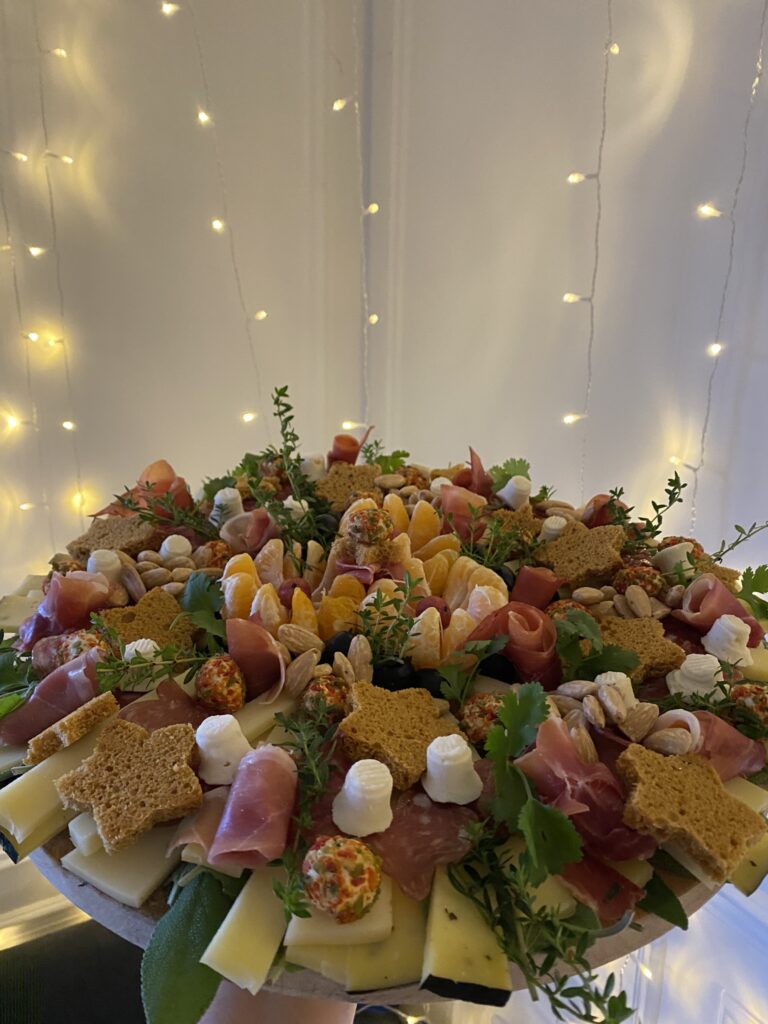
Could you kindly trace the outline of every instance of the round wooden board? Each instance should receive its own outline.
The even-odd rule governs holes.
[[[136,946],[146,949],[157,921],[165,909],[164,891],[158,889],[141,909],[130,908],[116,901],[61,867],[60,858],[72,847],[65,832],[30,855],[32,861],[48,881],[74,904],[103,926]],[[337,984],[305,969],[295,973],[284,973],[269,990],[285,995],[331,999],[348,1002],[392,1005],[427,1001],[434,1002],[441,998],[412,985],[352,996]],[[664,935],[673,927],[659,918],[640,914],[637,920],[643,930],[626,928],[619,934],[598,940],[590,951],[590,961],[595,968],[626,956]],[[665,880],[676,892],[689,916],[702,907],[716,892],[701,884],[689,882],[676,876],[666,875]],[[510,974],[513,990],[517,991],[525,987],[522,976],[516,968],[510,967]]]

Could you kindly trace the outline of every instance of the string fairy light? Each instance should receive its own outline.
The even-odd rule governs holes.
[[[586,352],[586,379],[582,412],[578,414],[572,413],[563,416],[563,423],[569,425],[588,419],[593,385],[593,354],[595,334],[595,303],[600,261],[600,243],[602,220],[602,178],[603,160],[607,128],[607,110],[608,88],[611,58],[621,53],[619,45],[613,38],[613,11],[612,0],[606,0],[607,37],[604,47],[601,99],[601,127],[597,149],[595,170],[589,173],[571,171],[566,180],[571,184],[579,184],[587,180],[594,180],[596,206],[593,242],[593,266],[589,294],[584,296],[571,291],[563,294],[562,301],[567,304],[586,302],[589,309],[589,319]],[[587,430],[582,431],[582,443],[580,477],[580,487],[582,500],[584,495]]]
[[[704,206],[716,213],[707,212],[704,217],[723,216],[730,222],[728,252],[715,332],[714,336],[716,340],[707,346],[706,352],[713,360],[707,383],[705,409],[699,441],[698,461],[692,469],[693,478],[690,527],[692,533],[695,529],[697,518],[700,475],[705,465],[707,440],[712,410],[714,384],[721,361],[718,357],[723,353],[724,345],[720,340],[729,293],[734,263],[737,225],[736,214],[748,163],[751,122],[758,90],[764,74],[764,53],[768,0],[763,1],[759,28],[757,52],[746,112],[743,124],[741,142],[741,159],[739,172],[727,214],[722,214],[708,202],[697,208],[700,217]]]

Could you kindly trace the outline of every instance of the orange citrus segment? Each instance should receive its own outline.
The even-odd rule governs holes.
[[[410,637],[405,650],[406,655],[411,658],[412,664],[416,670],[437,668],[441,660],[441,639],[442,629],[439,611],[433,607],[429,607],[417,617],[411,630]]]
[[[442,596],[450,567],[447,559],[443,558],[440,552],[423,563],[425,578],[429,586],[432,595]]]
[[[420,548],[414,547],[415,554],[420,558],[426,561],[440,552],[447,551],[453,551],[458,555],[460,548],[460,541],[456,534],[451,533],[437,536],[430,540]]]
[[[453,611],[463,604],[466,599],[468,591],[468,581],[470,576],[478,567],[476,562],[467,556],[460,556],[453,564],[449,572],[443,595],[451,610]]]
[[[494,587],[504,595],[505,599],[505,603],[509,600],[508,595],[508,588],[502,577],[496,572],[485,566],[478,566],[468,578],[467,585],[470,592],[475,586],[489,586]]]
[[[400,496],[394,493],[388,493],[384,499],[383,504],[384,510],[388,512],[392,520],[396,530],[402,532],[407,532],[409,525],[409,518],[407,510]]]
[[[414,507],[408,530],[408,534],[411,540],[412,551],[418,551],[439,534],[441,527],[440,516],[432,505],[424,500],[419,500]]]
[[[251,605],[257,592],[257,580],[247,572],[238,572],[221,581],[224,600],[222,614],[224,618],[247,618],[250,613]]]
[[[413,593],[419,597],[430,596],[431,592],[426,577],[424,564],[419,558],[408,558],[402,562],[404,571],[408,573],[413,587]]]
[[[496,588],[492,586],[476,586],[470,591],[467,601],[467,611],[476,623],[480,623],[493,612],[503,607],[508,603],[507,596],[503,594]]]
[[[283,568],[284,546],[283,541],[279,539],[272,539],[265,544],[254,560],[259,577],[265,584],[269,583],[278,589],[284,580],[283,575]]]
[[[453,612],[449,626],[443,632],[441,651],[443,660],[447,659],[454,651],[462,647],[477,625],[472,617],[464,609],[458,609]]]
[[[276,637],[279,626],[287,622],[287,611],[280,601],[276,589],[270,582],[261,586],[255,596],[250,611],[251,615],[258,614],[259,620],[264,628]]]
[[[356,608],[365,597],[365,588],[361,582],[354,576],[349,574],[341,574],[334,579],[328,592],[329,597],[348,597],[353,599],[356,603]]]
[[[332,597],[327,595],[322,598],[317,614],[320,639],[327,641],[337,633],[355,628],[357,621],[357,613],[358,603],[353,598],[344,596],[338,597]]]
[[[293,592],[292,596],[291,623],[306,629],[316,634],[318,633],[318,624],[317,615],[311,600],[298,586]]]
[[[224,580],[236,574],[243,573],[247,574],[258,581],[258,575],[253,558],[248,553],[241,553],[232,556],[227,562],[224,568],[221,579]]]

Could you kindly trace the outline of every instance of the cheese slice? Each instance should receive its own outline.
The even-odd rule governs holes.
[[[380,893],[372,908],[357,921],[341,924],[328,913],[312,907],[308,918],[292,917],[285,935],[285,945],[347,945],[363,943],[379,942],[389,936],[393,930],[392,881],[383,875]]]
[[[280,868],[263,867],[255,869],[238,896],[230,911],[206,949],[200,961],[233,983],[255,995],[264,985],[275,956],[279,949],[286,925],[284,909],[273,890],[273,881],[285,879],[284,871]]]
[[[90,856],[103,848],[103,844],[94,819],[90,813],[84,812],[75,817],[69,824],[69,831],[70,837],[77,851],[84,856]]]
[[[276,724],[265,736],[263,742],[268,744],[279,745],[293,740],[292,735],[285,730],[282,726]]]
[[[342,985],[346,984],[348,956],[352,947],[346,946],[300,945],[290,945],[285,947],[285,955],[288,962],[315,972],[330,980]]]
[[[768,835],[765,835],[752,846],[743,860],[734,871],[729,880],[733,884],[745,895],[749,896],[756,891],[768,873]]]
[[[17,863],[41,846],[67,827],[68,822],[75,817],[77,811],[60,808],[38,823],[22,842],[16,841],[5,829],[0,828],[0,849],[4,850],[13,862]]]
[[[634,884],[643,889],[653,875],[653,868],[647,861],[636,859],[631,859],[617,862],[607,860],[607,864]]]
[[[750,653],[752,657],[752,662],[745,670],[749,679],[764,683],[768,683],[768,649],[761,645],[754,648],[750,648]]]
[[[80,740],[68,747],[60,750],[25,773],[0,791],[0,828],[15,845],[27,839],[35,829],[61,809],[61,803],[54,784],[55,780],[76,767],[93,752],[97,739],[109,720],[101,723]]]
[[[181,851],[181,860],[187,863],[208,867],[217,872],[235,878],[241,878],[244,868],[233,865],[224,864],[220,865],[210,865],[205,856],[205,849],[201,844],[195,843],[191,843],[184,846]]]
[[[737,776],[723,783],[725,789],[734,797],[747,805],[757,813],[765,816],[768,812],[768,791],[741,777]]]
[[[393,929],[389,936],[379,942],[349,946],[346,962],[345,987],[350,992],[362,992],[388,988],[418,982],[421,977],[426,928],[426,909],[424,905],[404,894],[397,884],[392,884]]]
[[[255,700],[248,703],[241,709],[235,713],[235,717],[238,721],[247,740],[252,743],[264,733],[275,725],[274,717],[276,713],[280,712],[288,714],[294,710],[297,705],[297,699],[283,693],[270,704],[260,703]]]
[[[506,957],[496,941],[496,936],[473,902],[454,888],[444,866],[437,866],[435,873],[430,901],[422,973],[420,987],[441,996],[487,1005],[504,1006],[509,999],[511,988]]]
[[[21,764],[26,756],[27,747],[23,745],[18,746],[0,746],[0,778],[12,768]]]
[[[133,845],[111,854],[102,849],[88,856],[75,849],[66,854],[61,861],[62,866],[110,897],[130,907],[139,908],[177,865],[180,859],[179,850],[174,851],[166,858],[166,849],[176,826],[158,826],[143,834]]]

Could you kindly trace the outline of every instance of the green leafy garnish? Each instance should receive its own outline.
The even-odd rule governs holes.
[[[186,617],[197,627],[205,630],[209,637],[225,638],[225,623],[218,615],[224,603],[222,588],[218,582],[213,580],[203,571],[192,572],[179,599],[179,603]]]
[[[593,679],[599,674],[610,671],[622,672],[629,675],[639,665],[639,657],[635,652],[626,650],[615,645],[605,645],[597,621],[586,612],[573,609],[567,612],[565,618],[556,620],[557,637],[556,649],[563,666],[563,676],[566,681],[573,679]]]
[[[184,685],[192,679],[209,655],[190,650],[182,650],[173,645],[165,645],[148,658],[139,652],[135,653],[130,662],[124,661],[125,645],[115,630],[108,626],[100,615],[91,614],[92,627],[106,643],[108,649],[96,665],[96,670],[100,694],[117,688],[125,691],[136,690],[150,691],[157,684],[170,677],[184,673]]]
[[[559,811],[535,799],[528,799],[520,812],[518,826],[525,839],[527,847],[526,851],[531,860],[530,879],[532,885],[540,884],[547,876],[559,874],[567,864],[581,860],[581,838],[569,819]]]
[[[360,452],[364,462],[369,465],[378,464],[383,475],[395,473],[405,465],[407,460],[410,456],[410,452],[400,449],[395,450],[389,455],[385,455],[383,442],[375,438],[362,446]]]
[[[31,652],[19,652],[13,648],[13,638],[5,638],[2,629],[0,629],[0,719],[9,714],[26,701],[38,681],[32,667]]]
[[[611,490],[609,500],[605,506],[612,524],[624,527],[627,533],[626,551],[633,552],[645,549],[650,541],[657,537],[662,531],[663,517],[673,506],[683,501],[682,492],[688,484],[681,481],[679,474],[677,472],[668,480],[665,490],[665,501],[661,502],[651,501],[653,517],[643,517],[633,522],[630,514],[634,511],[633,507],[623,507],[621,500],[624,495],[624,489],[620,487]]]
[[[511,690],[505,694],[497,714],[498,723],[491,728],[486,743],[486,750],[496,767],[505,767],[508,761],[518,756],[534,742],[539,725],[545,721],[549,713],[549,709],[544,690],[539,683],[526,683],[516,692]]]
[[[502,489],[513,476],[523,476],[530,479],[530,464],[528,460],[520,458],[510,458],[500,465],[492,466],[489,471],[489,475],[491,476],[494,494]]]
[[[360,631],[369,641],[372,652],[372,659],[374,666],[390,658],[402,659],[416,620],[412,612],[415,588],[421,583],[421,579],[413,579],[407,571],[398,589],[392,596],[381,590],[377,590],[372,600],[359,610]]]
[[[723,540],[719,548],[711,555],[712,561],[717,563],[721,562],[724,556],[734,550],[743,543],[751,539],[757,534],[768,528],[768,520],[760,524],[755,522],[746,528],[737,524],[733,527],[737,535],[736,539],[730,543]]]
[[[147,482],[140,486],[138,496],[127,486],[123,494],[115,496],[116,501],[124,508],[134,513],[142,520],[164,528],[171,526],[191,530],[199,536],[209,540],[218,538],[219,534],[217,525],[211,522],[199,503],[193,501],[192,508],[180,508],[170,493],[155,494],[152,483]]]
[[[688,929],[688,917],[678,898],[665,882],[655,873],[644,886],[646,895],[636,904],[642,909],[659,917],[684,930]]]
[[[751,739],[760,740],[768,740],[768,723],[743,701],[731,698],[727,682],[719,682],[710,692],[702,694],[696,693],[686,694],[674,693],[655,699],[649,696],[648,700],[658,705],[662,713],[669,710],[680,709],[691,711],[707,711],[722,719]],[[744,683],[751,682],[745,678]]]
[[[750,567],[744,570],[741,580],[742,587],[738,597],[748,603],[757,618],[768,618],[768,600],[759,595],[768,594],[768,565],[761,565],[754,569]]]
[[[488,640],[467,642],[460,651],[455,652],[451,661],[440,666],[438,671],[442,678],[441,689],[442,696],[462,707],[471,692],[473,683],[479,673],[483,660],[503,649],[509,639],[505,636],[501,635]],[[467,655],[473,656],[474,660],[468,664]]]
[[[217,492],[222,489],[235,487],[236,483],[236,479],[234,475],[229,474],[222,477],[212,478],[207,478],[203,484],[203,493],[207,501],[213,502]]]
[[[648,862],[655,868],[666,873],[693,880],[694,876],[673,857],[659,846]]]
[[[487,509],[470,506],[468,510],[470,519],[465,532],[466,536],[461,538],[461,553],[471,558],[480,564],[499,572],[507,563],[514,562],[518,566],[535,563],[535,554],[540,542],[525,525],[511,518],[509,513],[503,510],[488,514]],[[448,515],[449,524],[453,525],[452,516]]]

